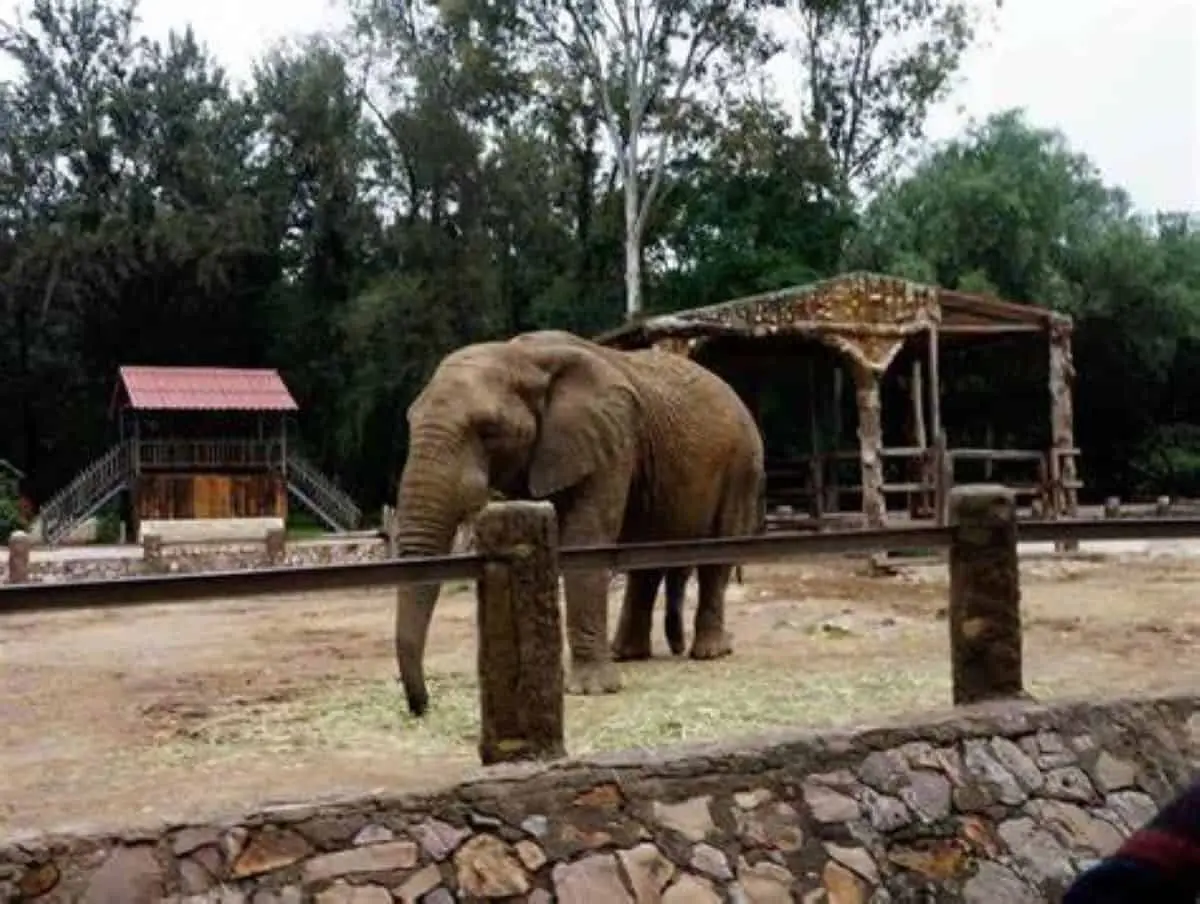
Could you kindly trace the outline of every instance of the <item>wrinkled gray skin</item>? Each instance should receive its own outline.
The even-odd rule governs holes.
[[[751,414],[729,385],[704,367],[673,353],[651,350],[628,352],[605,348],[568,333],[549,331],[519,335],[510,341],[473,344],[447,355],[409,409],[409,454],[399,482],[394,538],[397,555],[440,555],[449,551],[457,526],[485,505],[491,489],[511,498],[548,499],[555,505],[561,545],[571,546],[754,534],[763,479],[763,442]],[[566,689],[573,694],[613,693],[621,687],[613,660],[649,658],[654,598],[665,569],[630,572],[617,632],[611,648],[607,638],[607,573],[571,573],[564,577],[570,667]],[[402,587],[398,592],[395,635],[397,661],[410,712],[421,715],[429,706],[423,666],[428,628],[440,589],[435,586]],[[700,660],[729,655],[733,646],[724,626],[724,596],[732,565],[699,567],[699,593],[691,655]]]

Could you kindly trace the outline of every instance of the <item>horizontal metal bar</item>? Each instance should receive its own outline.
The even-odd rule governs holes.
[[[61,609],[102,608],[178,603],[222,597],[244,597],[318,592],[477,580],[482,570],[482,557],[462,554],[438,557],[402,558],[378,562],[296,567],[277,567],[196,574],[133,577],[121,579],[0,586],[0,615]],[[618,570],[774,561],[813,555],[909,549],[942,549],[951,545],[950,527],[920,526],[871,530],[851,530],[822,533],[783,531],[748,537],[560,549],[559,558],[561,571]],[[1023,521],[1016,526],[1019,542],[1187,539],[1200,536],[1200,518],[1123,518],[1099,520]]]
[[[458,554],[440,557],[399,559],[377,562],[294,567],[276,567],[243,570],[56,583],[33,583],[0,587],[0,616],[22,612],[88,608],[115,608],[131,606],[183,603],[220,597],[229,598],[393,587],[402,584],[423,584],[477,580],[482,572],[482,560],[479,556]]]
[[[1020,542],[1038,542],[1071,541],[1089,542],[1123,540],[1168,540],[1200,538],[1200,517],[1171,517],[1167,518],[1126,518],[1087,520],[1043,520],[1018,522],[1018,537]]]

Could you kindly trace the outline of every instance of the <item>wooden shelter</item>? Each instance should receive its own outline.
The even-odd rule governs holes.
[[[121,493],[128,493],[125,514],[133,538],[150,531],[167,540],[211,539],[260,536],[268,529],[285,526],[289,492],[335,532],[356,528],[362,515],[352,499],[288,444],[288,420],[299,408],[277,371],[269,369],[122,366],[112,395],[109,414],[116,419],[117,442],[44,505],[39,515],[45,539],[52,544]]]
[[[1043,308],[944,289],[885,275],[853,272],[815,283],[629,323],[596,338],[599,343],[622,348],[658,347],[691,356],[729,379],[758,414],[762,380],[804,361],[808,375],[808,412],[814,446],[805,461],[768,461],[768,503],[773,509],[802,495],[816,519],[841,511],[840,498],[848,493],[861,497],[861,514],[868,526],[884,525],[889,494],[907,495],[910,515],[944,521],[957,461],[982,461],[989,473],[994,462],[1026,462],[1036,473],[1013,487],[1036,508],[1052,515],[1075,512],[1079,481],[1073,429],[1071,319]],[[1049,442],[1040,449],[949,448],[942,419],[942,356],[948,342],[1023,335],[1046,344]],[[842,375],[848,372],[854,388],[858,449],[818,449],[816,423],[822,397],[840,392]],[[902,358],[911,366],[902,381],[908,389],[907,437],[904,445],[885,447],[881,388],[890,369]],[[837,462],[856,460],[861,478],[857,486],[838,485]],[[885,462],[899,459],[909,479],[889,483],[885,479]],[[821,387],[820,373],[833,376]]]
[[[130,519],[135,537],[147,522],[160,534],[165,522],[242,519],[267,520],[282,527],[287,515],[287,416],[299,408],[277,371],[261,369],[122,366],[111,404],[117,421],[120,442],[127,444],[131,458]]]

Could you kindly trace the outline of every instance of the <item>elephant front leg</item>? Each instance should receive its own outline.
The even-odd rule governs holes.
[[[614,660],[621,661],[650,659],[652,655],[652,645],[651,641],[653,608],[663,573],[659,568],[628,572],[624,600],[612,649]]]
[[[565,578],[567,637],[571,655],[570,668],[566,683],[567,694],[587,696],[619,692],[622,685],[618,670],[610,655],[607,627],[607,603],[608,575],[602,572],[569,574]]]
[[[609,575],[607,571],[568,573],[565,578],[567,638],[571,659],[566,685],[567,693],[574,695],[596,695],[618,692],[622,685],[619,672],[611,656],[608,633],[608,603]],[[623,518],[626,493],[620,487],[618,471],[576,489],[573,504],[560,514],[560,544],[565,547],[594,545],[615,542]]]

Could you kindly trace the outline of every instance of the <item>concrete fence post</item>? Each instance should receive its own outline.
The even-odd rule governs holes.
[[[160,534],[146,533],[142,535],[143,558],[144,568],[151,573],[161,572],[163,568],[163,542]]]
[[[1106,498],[1104,505],[1104,516],[1108,519],[1119,518],[1121,515],[1121,501],[1119,497],[1115,496],[1111,496]]]
[[[952,666],[953,703],[957,705],[1024,696],[1022,665],[1022,640],[1015,493],[1000,485],[976,485],[953,488],[950,501],[950,525],[951,529],[949,622]]]
[[[277,566],[283,563],[286,551],[286,531],[282,528],[272,528],[267,530],[265,540],[266,560],[267,566]]]
[[[11,533],[8,540],[8,584],[21,584],[29,582],[30,576],[30,554],[32,543],[31,536],[23,531],[18,530]]]
[[[488,504],[474,523],[476,547],[485,561],[478,587],[478,663],[481,710],[480,758],[484,765],[514,760],[553,759],[565,755],[563,649],[558,592],[559,581],[557,523],[551,503],[519,501]]]

